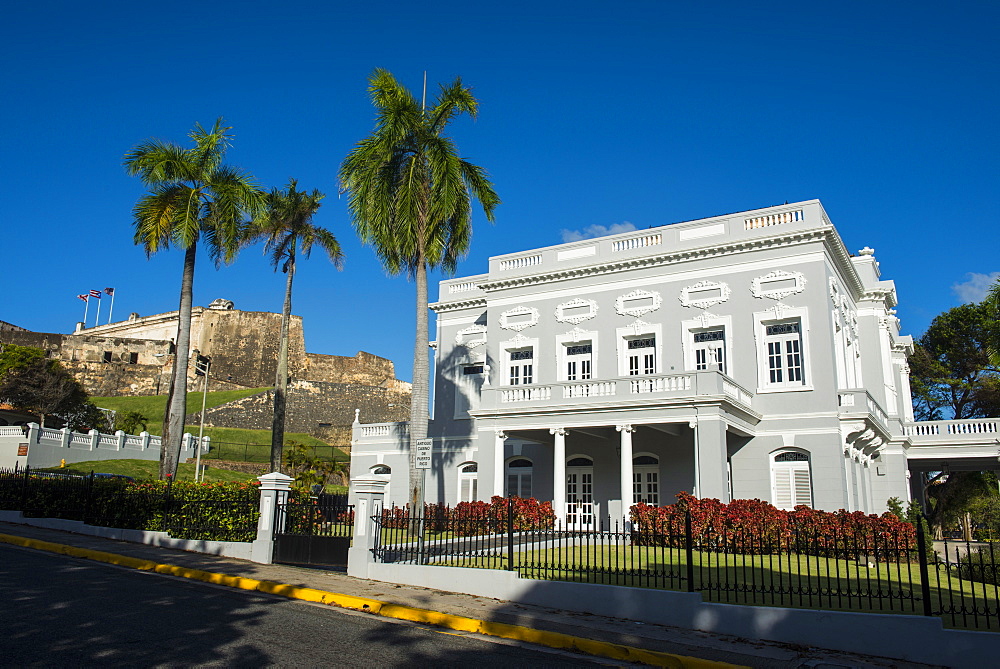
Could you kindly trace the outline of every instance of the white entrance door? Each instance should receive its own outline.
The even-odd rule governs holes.
[[[566,524],[568,529],[591,529],[595,526],[596,510],[593,500],[593,466],[585,467],[567,467],[566,504]]]

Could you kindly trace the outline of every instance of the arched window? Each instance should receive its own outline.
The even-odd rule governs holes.
[[[807,453],[793,450],[784,450],[773,453],[771,460],[772,498],[774,506],[780,509],[790,510],[799,505],[812,506],[811,474],[809,457]]]
[[[640,455],[633,458],[633,504],[643,503],[655,506],[659,505],[659,491],[658,487],[659,471],[659,460],[653,455]]]
[[[387,476],[391,474],[391,468],[385,465],[378,465],[371,467],[370,472],[373,475]]]
[[[532,495],[532,484],[533,464],[531,460],[524,458],[516,458],[509,461],[507,465],[507,495],[525,498],[530,498]]]
[[[473,462],[460,465],[459,470],[459,502],[471,502],[477,500],[478,464]]]

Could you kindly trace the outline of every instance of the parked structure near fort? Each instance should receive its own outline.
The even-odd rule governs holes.
[[[913,341],[900,333],[895,285],[883,278],[872,248],[849,253],[819,201],[813,200],[492,257],[488,273],[440,282],[439,300],[430,307],[437,313],[432,467],[428,473],[428,501],[455,502],[509,494],[551,500],[558,515],[570,525],[590,526],[600,517],[621,517],[633,503],[669,504],[678,490],[718,499],[759,498],[787,510],[802,503],[816,508],[882,512],[889,497],[910,498],[909,471],[929,467],[997,468],[998,420],[913,422],[907,358]],[[354,427],[352,471],[389,480],[388,500],[405,504],[408,458],[407,423],[376,424],[365,414]]]
[[[174,343],[177,327],[177,311],[143,317],[132,313],[127,320],[88,328],[79,323],[73,334],[38,333],[14,326],[0,329],[0,342],[41,348],[64,365],[92,396],[133,396],[166,394],[174,358]],[[393,361],[362,351],[351,357],[306,353],[301,316],[292,316],[289,334],[289,375],[293,381],[289,389],[286,428],[290,432],[303,432],[347,446],[354,409],[360,406],[387,421],[408,417],[410,384],[395,378]],[[281,314],[236,310],[232,301],[218,298],[209,306],[192,308],[192,348],[211,358],[210,390],[269,387],[274,384],[280,334]],[[271,429],[271,393],[264,392],[241,401],[239,407],[224,405],[207,413],[207,424],[223,427]],[[193,363],[188,370],[192,382],[196,379]],[[190,384],[189,391],[198,390],[201,384]]]

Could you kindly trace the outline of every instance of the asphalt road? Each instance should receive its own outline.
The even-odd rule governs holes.
[[[4,597],[0,609],[0,666],[170,666],[425,667],[569,667],[606,663],[584,656],[540,650],[521,644],[488,641],[479,636],[461,635],[342,610],[75,559],[0,544],[0,586]]]

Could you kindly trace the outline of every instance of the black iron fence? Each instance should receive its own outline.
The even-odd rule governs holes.
[[[0,510],[20,511],[25,517],[54,518],[79,521],[95,526],[166,532],[174,538],[249,542],[255,540],[259,513],[259,492],[254,486],[238,492],[230,490],[219,496],[206,488],[175,486],[170,481],[166,484],[150,483],[136,483],[126,477],[110,477],[98,475],[77,476],[15,468],[0,470]]]
[[[625,521],[585,527],[549,520],[529,526],[515,513],[512,499],[506,515],[467,519],[439,511],[416,518],[395,507],[371,519],[376,525],[375,560],[382,562],[513,570],[525,578],[569,581],[699,592],[708,602],[940,616],[948,627],[1000,630],[1000,545],[947,542],[931,547],[919,525],[916,533],[863,532],[849,525],[816,527],[792,524],[777,532],[745,531],[701,525],[692,528],[691,514],[678,514],[677,519],[645,527]]]
[[[352,543],[355,518],[353,505],[347,504],[347,495],[336,495],[322,494],[316,497],[290,496],[287,501],[277,506],[274,522],[275,549],[273,558],[275,562],[343,568],[347,565],[348,550]]]
[[[212,440],[208,451],[201,454],[202,461],[218,460],[223,461],[257,463],[270,463],[271,445],[245,442],[231,442]],[[325,460],[345,460],[346,456],[341,450],[333,446],[323,445],[308,445],[306,453],[312,457]]]

